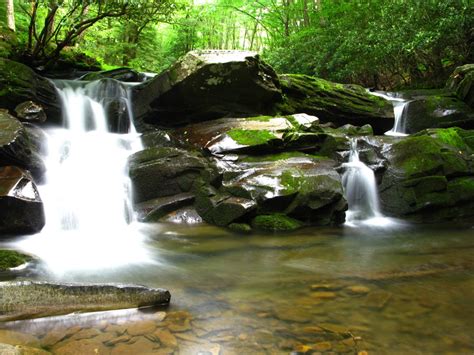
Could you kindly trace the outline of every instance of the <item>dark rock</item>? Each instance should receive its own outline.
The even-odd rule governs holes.
[[[383,210],[390,215],[407,217],[428,222],[457,219],[461,220],[471,218],[474,214],[474,160],[473,156],[474,142],[474,131],[468,131],[457,128],[435,129],[427,130],[406,138],[390,146],[384,153],[387,157],[388,167],[382,178],[382,182],[379,189]]]
[[[214,179],[216,174],[211,165],[203,156],[196,152],[189,152],[181,149],[164,147],[160,148],[149,148],[134,154],[129,158],[129,171],[133,186],[134,195],[133,199],[135,203],[145,202],[160,197],[171,196],[192,191],[201,180],[210,181]]]
[[[46,121],[46,114],[42,106],[31,101],[26,101],[16,106],[15,111],[18,118],[23,121],[37,123],[42,123]]]
[[[445,128],[457,126],[466,129],[474,129],[474,111],[464,102],[453,96],[447,95],[433,95],[431,96],[426,96],[415,99],[407,103],[404,114],[405,120],[405,125],[406,133],[412,134],[428,128]]]
[[[446,88],[455,92],[459,99],[463,100],[465,102],[472,108],[474,108],[474,64],[467,64],[456,68],[452,75],[449,78],[446,85]]]
[[[282,98],[277,76],[271,67],[262,62],[257,54],[253,52],[237,51],[192,51],[183,57],[169,69],[146,83],[135,87],[134,98],[135,116],[143,119],[147,122],[163,126],[175,126],[186,123],[212,119],[228,116],[238,117],[263,114],[272,112],[274,103]]]
[[[8,109],[13,112],[18,105],[26,101],[32,101],[43,107],[47,117],[46,124],[61,124],[62,119],[61,116],[60,102],[54,85],[48,80],[35,73],[32,69],[22,64],[2,58],[0,58],[0,107]]]
[[[176,195],[161,197],[148,201],[143,202],[136,205],[135,209],[138,213],[138,217],[139,221],[148,222],[155,222],[159,220],[171,212],[176,211],[181,208],[185,206],[191,205],[194,201],[194,194],[190,193],[181,193]]]
[[[141,82],[146,79],[145,75],[134,70],[130,68],[118,68],[116,69],[103,71],[91,72],[83,76],[81,80],[91,81],[105,78],[109,78],[124,82]]]
[[[338,127],[349,123],[358,126],[371,125],[375,134],[382,134],[392,128],[394,120],[393,109],[391,103],[384,99],[370,94],[364,88],[357,85],[346,85],[334,83],[322,79],[304,75],[288,74],[279,76],[284,97],[284,101],[276,107],[283,114],[291,114],[302,112],[317,116],[322,123],[334,122]]]
[[[30,171],[37,179],[41,179],[45,170],[44,164],[39,154],[40,142],[39,136],[31,135],[22,123],[5,111],[0,110],[0,166],[10,165],[14,165]]]
[[[43,204],[41,200],[35,184],[30,174],[25,171],[13,166],[0,167],[0,234],[5,235],[14,235],[26,233],[35,233],[40,231],[43,227],[45,223]]]

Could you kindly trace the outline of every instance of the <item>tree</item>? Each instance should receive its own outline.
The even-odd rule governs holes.
[[[7,26],[10,30],[14,31],[16,30],[15,25],[15,21],[14,4],[13,0],[6,0],[6,10],[7,22]]]

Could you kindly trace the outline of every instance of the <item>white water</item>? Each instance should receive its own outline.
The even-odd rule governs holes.
[[[140,264],[152,261],[145,246],[144,236],[138,231],[131,206],[131,184],[126,172],[126,164],[128,156],[141,148],[141,142],[132,124],[128,134],[115,134],[109,132],[103,101],[114,97],[124,100],[129,113],[131,111],[126,89],[117,82],[115,86],[104,89],[98,81],[82,86],[68,82],[60,82],[58,91],[62,100],[65,128],[48,130],[48,154],[45,160],[47,169],[46,184],[38,187],[45,207],[46,225],[40,234],[28,237],[18,243],[16,247],[35,255],[45,262],[48,271],[60,276],[70,272],[78,272],[113,269],[136,263]]]
[[[353,226],[361,223],[366,225],[385,226],[391,223],[389,219],[384,217],[380,210],[380,207],[377,186],[374,173],[367,165],[360,161],[357,146],[357,139],[351,139],[351,148],[348,162],[343,164],[346,169],[342,177],[342,181],[349,209],[346,213],[346,225]]]
[[[393,128],[385,133],[385,135],[394,136],[407,136],[406,129],[406,106],[411,101],[400,98],[395,97],[389,93],[376,92],[372,92],[368,91],[373,95],[381,97],[391,102],[393,106],[394,114],[394,124]]]

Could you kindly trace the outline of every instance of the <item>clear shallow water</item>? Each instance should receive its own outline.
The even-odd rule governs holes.
[[[0,343],[25,332],[34,346],[44,347],[57,353],[88,353],[97,348],[99,353],[198,353],[202,351],[225,354],[288,353],[295,350],[312,352],[331,351],[338,353],[365,351],[376,353],[472,353],[474,348],[474,233],[472,226],[412,226],[400,224],[394,228],[357,227],[308,229],[289,235],[263,235],[241,236],[208,226],[145,225],[140,229],[148,237],[147,250],[156,262],[132,265],[115,270],[85,270],[67,275],[49,274],[39,265],[38,279],[97,282],[130,282],[168,288],[172,294],[172,306],[163,313],[142,313],[131,310],[94,315],[59,317],[48,320],[5,323],[0,330]]]

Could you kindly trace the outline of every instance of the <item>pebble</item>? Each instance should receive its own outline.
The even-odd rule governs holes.
[[[351,294],[356,295],[362,295],[366,294],[370,292],[370,288],[367,287],[362,285],[354,285],[346,288],[346,291]]]
[[[319,299],[333,299],[337,297],[337,295],[335,292],[319,291],[318,292],[314,292],[310,295],[313,297]]]

